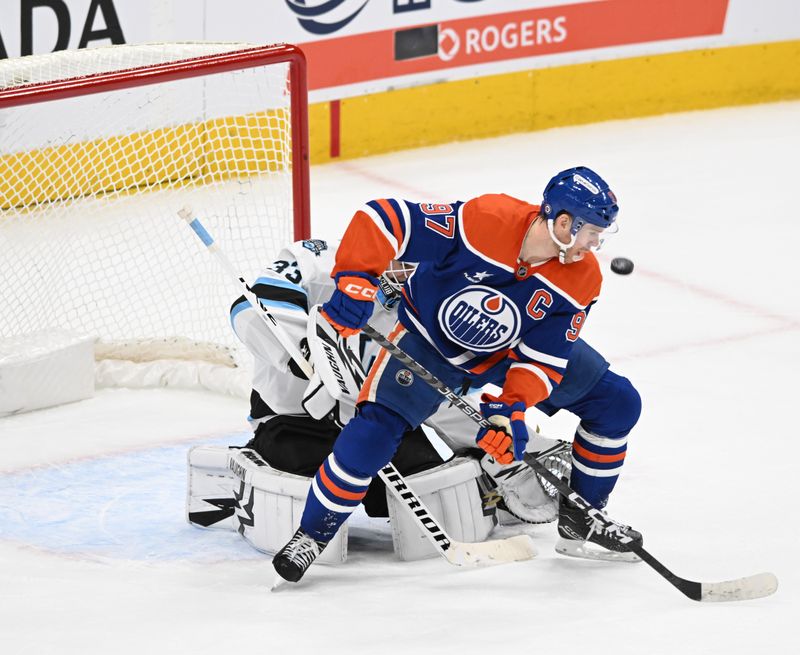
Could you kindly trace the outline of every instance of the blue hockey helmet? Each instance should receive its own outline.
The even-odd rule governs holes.
[[[573,220],[570,230],[573,238],[586,223],[595,225],[605,230],[613,225],[618,213],[617,199],[607,183],[596,173],[587,167],[579,166],[562,171],[554,176],[545,188],[542,205],[542,213],[549,222],[566,212]]]

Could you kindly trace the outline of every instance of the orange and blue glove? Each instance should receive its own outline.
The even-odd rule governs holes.
[[[526,408],[524,402],[518,402],[508,405],[497,398],[485,393],[482,398],[485,402],[481,403],[480,410],[482,414],[493,426],[492,428],[481,428],[476,438],[477,445],[486,452],[500,464],[508,464],[515,460],[522,460],[528,440],[528,431],[524,420]]]
[[[321,306],[321,313],[343,337],[348,337],[358,333],[366,324],[372,314],[378,287],[378,279],[364,272],[350,271],[338,272],[334,277],[337,286],[330,299]]]

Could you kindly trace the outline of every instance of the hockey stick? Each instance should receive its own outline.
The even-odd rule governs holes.
[[[697,601],[733,601],[754,599],[770,595],[776,591],[778,583],[776,576],[771,573],[761,573],[737,579],[714,583],[691,581],[676,575],[641,546],[631,546],[631,550],[688,598]],[[368,325],[363,328],[364,333],[385,349],[458,408],[482,427],[492,426],[481,414],[479,410],[475,408],[423,367],[419,363],[375,329]],[[606,528],[612,528],[614,524],[578,494],[570,488],[566,482],[551,472],[537,460],[535,455],[526,454],[523,459],[533,470],[557,489],[559,493],[577,505],[592,518]]]
[[[417,524],[442,557],[456,566],[498,564],[531,559],[537,554],[529,535],[520,535],[505,539],[473,543],[456,541],[450,538],[425,505],[408,485],[390,461],[379,473],[389,491],[411,514]],[[313,367],[302,355],[272,314],[264,307],[242,277],[237,272],[198,218],[194,217],[190,208],[184,207],[178,213],[187,223],[211,253],[216,255],[223,267],[241,286],[245,296],[252,306],[262,310],[259,314],[271,332],[309,379],[313,374]]]
[[[242,276],[237,273],[227,256],[219,248],[214,239],[205,228],[198,218],[192,216],[192,210],[188,207],[184,207],[177,212],[180,217],[184,219],[200,240],[217,259],[226,272],[240,283],[244,296],[254,308],[261,310],[259,314],[270,329],[272,333],[308,379],[313,375],[313,367],[302,355],[299,350],[286,333],[279,325],[273,314],[262,304]]]

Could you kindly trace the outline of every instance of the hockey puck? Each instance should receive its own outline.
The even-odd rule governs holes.
[[[629,275],[634,270],[634,264],[632,260],[622,257],[619,257],[612,259],[610,267],[613,272],[620,275]]]

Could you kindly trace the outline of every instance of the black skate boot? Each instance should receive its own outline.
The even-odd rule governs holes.
[[[605,526],[592,518],[576,505],[562,496],[559,505],[558,532],[559,536],[555,549],[559,553],[580,558],[619,561],[637,562],[642,560],[634,553],[630,551],[632,547],[641,546],[643,542],[641,533],[628,526],[616,522],[605,517],[612,525]]]
[[[322,552],[328,543],[316,540],[299,528],[290,541],[273,558],[273,566],[280,577],[284,580],[297,583],[302,577],[308,568]]]

